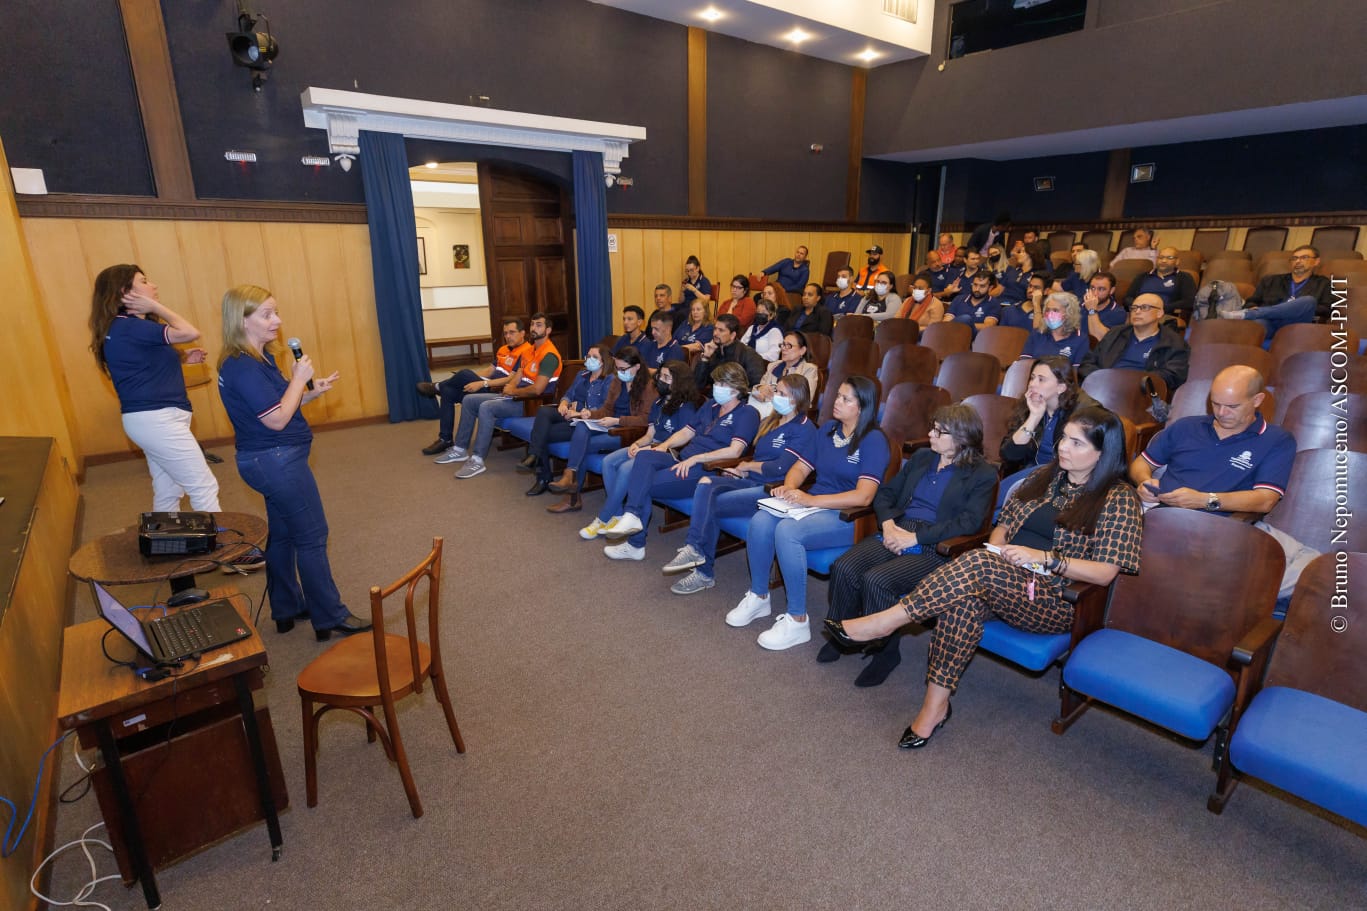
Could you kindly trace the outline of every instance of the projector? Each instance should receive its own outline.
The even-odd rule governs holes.
[[[184,555],[200,555],[212,552],[216,546],[216,525],[212,514],[199,512],[150,512],[141,514],[140,518],[138,539],[139,549],[143,556]]]

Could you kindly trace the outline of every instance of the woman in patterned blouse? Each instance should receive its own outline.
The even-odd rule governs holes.
[[[993,548],[971,551],[929,575],[914,591],[886,611],[861,618],[827,622],[827,630],[839,644],[850,646],[889,635],[906,623],[938,617],[929,648],[926,694],[916,717],[903,734],[898,746],[907,750],[923,747],[951,715],[950,699],[981,638],[984,622],[994,616],[1017,628],[1036,633],[1061,633],[1071,629],[1074,608],[1061,595],[1071,580],[1108,585],[1119,572],[1138,572],[1141,536],[1141,511],[1134,490],[1125,479],[1126,457],[1123,427],[1118,417],[1102,407],[1082,407],[1072,412],[1057,445],[1055,460],[1032,474],[1008,501],[988,541]]]

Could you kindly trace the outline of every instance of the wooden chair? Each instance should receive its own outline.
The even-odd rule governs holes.
[[[885,353],[878,374],[878,378],[887,392],[900,383],[910,382],[932,384],[938,368],[938,360],[932,350],[924,346],[913,344],[903,344],[892,348]]]
[[[821,333],[804,333],[808,343],[808,352],[813,362],[823,371],[828,370],[833,344],[832,337]]]
[[[1253,254],[1243,250],[1225,249],[1221,249],[1212,252],[1208,252],[1206,256],[1208,262],[1212,262],[1220,260],[1236,259],[1240,259],[1252,264]]]
[[[1323,554],[1308,565],[1300,576],[1283,627],[1269,619],[1234,650],[1234,662],[1239,666],[1239,685],[1230,723],[1229,748],[1218,755],[1216,786],[1206,805],[1211,812],[1220,814],[1238,782],[1236,772],[1253,776],[1361,825],[1367,826],[1367,779],[1361,759],[1361,745],[1367,738],[1367,664],[1361,657],[1367,650],[1367,624],[1347,620],[1361,618],[1367,605],[1367,588],[1360,584],[1340,589],[1339,572],[1360,580],[1367,571],[1367,553],[1344,553],[1340,565],[1335,554]],[[1263,643],[1276,637],[1276,649],[1269,654]],[[1342,607],[1331,607],[1336,597],[1343,597]]]
[[[1207,256],[1224,249],[1228,241],[1229,229],[1197,229],[1194,234],[1192,245],[1192,249],[1201,252]]]
[[[971,406],[979,415],[983,424],[983,452],[987,461],[997,464],[1001,463],[1000,446],[1006,435],[1008,420],[1017,403],[1017,399],[997,394],[976,394],[963,399],[963,404]]]
[[[1070,250],[1066,249],[1061,251],[1054,251],[1050,253],[1050,264],[1055,271],[1063,265],[1071,262],[1072,255]]]
[[[934,350],[941,361],[953,353],[969,351],[972,343],[972,328],[960,322],[941,322],[932,324],[922,331],[919,343]]]
[[[1029,337],[1029,332],[1022,328],[996,325],[980,329],[973,341],[971,351],[990,354],[997,358],[1003,372],[1011,366],[1020,356]]]
[[[1224,368],[1235,365],[1245,365],[1257,369],[1265,381],[1269,380],[1273,366],[1273,357],[1259,346],[1224,343],[1208,343],[1192,349],[1190,353],[1187,380],[1211,380]]]
[[[1308,351],[1333,351],[1340,340],[1335,338],[1336,326],[1328,324],[1301,323],[1286,325],[1280,328],[1274,336],[1268,350],[1272,361],[1272,373],[1267,375],[1268,384],[1277,385],[1277,367],[1291,355]],[[1350,354],[1356,354],[1359,344],[1358,337],[1349,330],[1346,351]]]
[[[1209,398],[1212,379],[1190,379],[1173,394],[1167,419],[1169,425],[1182,418],[1194,416],[1203,416],[1211,414]],[[1263,402],[1258,410],[1270,423],[1277,423],[1274,419],[1277,406],[1277,396],[1272,390],[1265,390]]]
[[[1332,550],[1367,553],[1367,523],[1359,520],[1367,511],[1367,485],[1358,480],[1367,476],[1367,454],[1356,452],[1337,453],[1328,448],[1300,450],[1296,455],[1285,495],[1263,519],[1267,524],[1318,550]],[[1351,519],[1344,519],[1340,507],[1353,514]],[[1350,479],[1346,486],[1335,483],[1341,478]],[[1343,502],[1337,502],[1337,496],[1343,496]]]
[[[899,298],[905,301],[910,295],[911,286],[915,279],[915,273],[904,273],[895,276],[895,290]]]
[[[881,385],[873,372],[847,371],[833,366],[829,374],[823,391],[819,400],[818,423],[822,424],[832,419],[834,401],[838,392],[840,384],[851,376],[860,375],[868,377],[874,383],[878,401],[882,401]]]
[[[1151,423],[1154,419],[1149,410],[1152,403],[1150,395],[1145,391],[1143,381],[1147,374],[1158,387],[1160,397],[1167,398],[1167,389],[1162,380],[1155,375],[1134,369],[1120,368],[1107,368],[1095,371],[1087,376],[1081,388],[1108,409],[1138,425]]]
[[[1339,395],[1333,392],[1323,391],[1300,395],[1287,405],[1282,426],[1296,437],[1297,450],[1345,448],[1353,452],[1367,452],[1367,422],[1361,418],[1367,411],[1367,395],[1357,394]]]
[[[1060,251],[1068,251],[1074,242],[1076,235],[1075,231],[1067,230],[1054,230],[1048,236],[1048,242],[1051,252]]]
[[[1116,291],[1118,295],[1123,296],[1127,291],[1130,285],[1139,277],[1153,271],[1153,264],[1145,260],[1126,259],[1112,265],[1110,272],[1116,277],[1117,284]]]
[[[1108,230],[1093,230],[1084,232],[1082,238],[1082,242],[1088,249],[1099,252],[1111,250],[1112,232]]]
[[[1350,284],[1367,280],[1367,262],[1359,258],[1352,258],[1341,257],[1332,259],[1322,259],[1318,272],[1322,275],[1349,279]]]
[[[837,345],[842,341],[852,338],[867,339],[871,341],[875,338],[876,327],[875,322],[871,317],[861,314],[849,314],[839,319],[836,323],[832,335],[833,343]]]
[[[1000,394],[1017,400],[1026,393],[1029,383],[1031,368],[1034,363],[1032,359],[1019,359],[1006,369],[1000,389]]]
[[[1255,278],[1259,280],[1268,275],[1290,273],[1290,251],[1269,251],[1260,255],[1255,263],[1254,270]]]
[[[912,319],[895,317],[879,322],[876,326],[873,338],[884,358],[891,349],[906,344],[914,345],[919,343],[920,335],[920,328],[917,322]]]
[[[1135,229],[1125,229],[1120,232],[1115,250],[1118,252],[1133,245],[1135,234]]]
[[[849,251],[836,250],[828,252],[823,273],[822,284],[827,291],[835,288],[839,270],[850,265],[851,255]]]
[[[302,707],[307,806],[317,806],[318,719],[332,709],[347,709],[365,720],[370,743],[378,736],[389,759],[396,762],[413,817],[421,817],[423,812],[399,729],[396,703],[408,695],[422,692],[424,682],[430,679],[435,697],[442,708],[457,753],[466,752],[451,702],[442,663],[439,629],[443,538],[435,537],[431,552],[416,566],[386,588],[370,587],[372,633],[348,636],[309,663],[298,675],[297,682]],[[407,636],[387,633],[383,601],[401,589],[404,593],[404,620]],[[421,580],[427,579],[427,642],[419,641],[415,590]],[[376,717],[375,707],[382,708],[383,721]]]
[[[1358,353],[1367,352],[1367,282],[1350,283],[1347,296],[1347,325],[1350,331],[1360,339]]]
[[[1360,229],[1356,226],[1328,226],[1330,227],[1316,227],[1312,233],[1310,244],[1323,252],[1329,249],[1354,249],[1357,245]]]
[[[1204,254],[1198,250],[1177,250],[1178,268],[1182,270],[1188,270],[1194,273],[1198,276],[1197,280],[1198,288],[1200,284],[1199,276],[1205,260]]]
[[[1217,259],[1207,264],[1203,277],[1203,282],[1207,283],[1211,281],[1224,281],[1253,284],[1254,280],[1254,274],[1252,265],[1249,261],[1241,259]]]
[[[1205,344],[1215,343],[1236,344],[1261,347],[1265,337],[1265,331],[1261,325],[1256,322],[1248,320],[1228,320],[1216,318],[1193,321],[1188,333],[1188,345],[1194,349]]]
[[[904,382],[896,385],[890,390],[882,414],[880,425],[889,439],[890,447],[894,453],[908,451],[929,444],[929,431],[932,424],[932,416],[938,408],[952,404],[948,390],[931,384]]]
[[[877,375],[880,364],[879,349],[871,338],[848,338],[836,343],[832,350],[829,362],[829,369],[832,374],[839,371],[846,375],[862,375],[873,377]]]
[[[1284,248],[1289,231],[1285,226],[1260,226],[1247,229],[1243,249],[1255,257],[1262,253],[1270,251],[1279,251]]]
[[[934,383],[949,391],[952,401],[959,402],[972,395],[997,393],[1002,373],[1000,362],[996,356],[980,352],[969,351],[951,354],[942,361]]]
[[[1367,394],[1367,359],[1360,357],[1349,357],[1347,367],[1334,368],[1331,364],[1331,353],[1324,351],[1307,351],[1291,354],[1277,366],[1278,382],[1275,388],[1280,405],[1275,414],[1274,423],[1282,424],[1288,405],[1302,394],[1326,391],[1329,387],[1325,384],[1343,382],[1348,393]]]

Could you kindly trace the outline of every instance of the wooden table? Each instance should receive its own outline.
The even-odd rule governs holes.
[[[191,667],[159,682],[144,682],[132,668],[110,662],[103,653],[102,641],[111,627],[100,619],[65,628],[58,719],[63,730],[75,729],[84,747],[99,747],[104,766],[91,775],[125,882],[140,881],[149,909],[162,904],[153,870],[265,818],[274,861],[280,857],[283,842],[276,812],[289,804],[268,708],[255,706],[252,691],[261,688],[268,655],[243,606],[244,599],[230,589],[213,592],[216,597],[231,597],[251,636],[208,653]],[[120,637],[112,634],[104,645],[115,659],[132,661],[137,653]]]

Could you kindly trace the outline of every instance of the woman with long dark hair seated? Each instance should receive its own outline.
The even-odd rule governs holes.
[[[1071,580],[1108,586],[1119,572],[1138,572],[1142,529],[1139,499],[1127,481],[1124,431],[1119,417],[1101,407],[1074,410],[1058,443],[1055,462],[1033,473],[1008,502],[988,541],[997,552],[984,548],[969,552],[931,574],[897,604],[878,614],[825,624],[835,640],[847,648],[891,634],[906,623],[938,618],[929,647],[926,693],[915,719],[904,731],[898,746],[905,749],[922,748],[951,717],[951,698],[982,636],[984,623],[993,616],[1027,632],[1059,633],[1071,630],[1074,608],[1061,595]]]
[[[714,319],[715,325],[715,318],[728,313],[733,314],[739,322],[741,331],[747,330],[753,321],[755,309],[755,303],[750,297],[750,285],[748,277],[742,274],[738,274],[733,277],[730,286],[730,296],[719,300]]]
[[[861,540],[834,563],[828,587],[828,619],[842,620],[883,611],[914,589],[919,582],[947,561],[934,550],[939,541],[979,531],[992,507],[997,472],[983,457],[983,427],[980,415],[970,406],[958,404],[941,407],[933,414],[929,448],[917,450],[905,462],[895,479],[881,486],[872,504],[882,533]],[[900,662],[899,642],[890,637],[867,644],[863,650],[873,656],[856,680],[857,687],[879,686]],[[838,661],[844,650],[834,642],[827,642],[818,653],[818,662]]]
[[[1011,489],[1037,468],[1054,462],[1055,447],[1072,412],[1079,407],[1100,407],[1098,402],[1081,389],[1072,365],[1062,356],[1038,357],[1032,364],[1026,391],[1017,402],[1007,421],[1007,433],[1000,447],[1001,459],[1011,472],[1000,484],[1000,498],[1003,503]]]

